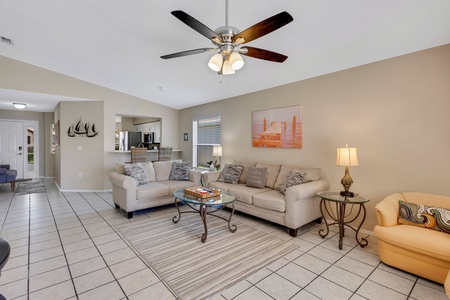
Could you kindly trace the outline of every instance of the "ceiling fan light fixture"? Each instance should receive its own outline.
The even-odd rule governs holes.
[[[241,55],[236,52],[233,52],[230,56],[230,61],[231,67],[233,70],[237,70],[241,69],[244,65],[244,61],[241,56]]]
[[[225,60],[223,63],[222,70],[221,74],[226,75],[230,75],[235,74],[235,70],[233,69],[229,60]]]
[[[221,54],[216,54],[212,56],[208,63],[209,68],[216,72],[218,72],[220,71],[222,67],[223,59]]]
[[[22,103],[13,103],[13,106],[17,109],[24,109],[26,106],[26,104]]]

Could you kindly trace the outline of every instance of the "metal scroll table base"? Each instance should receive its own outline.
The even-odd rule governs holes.
[[[347,204],[351,207],[350,211],[346,214],[346,209],[347,203],[343,202],[334,202],[335,206],[336,214],[331,209],[331,204],[332,202],[321,198],[320,207],[321,213],[325,223],[326,227],[325,229],[320,229],[319,234],[323,239],[328,235],[329,231],[329,226],[334,225],[338,225],[339,229],[339,249],[342,250],[343,240],[345,233],[345,227],[349,228],[355,231],[355,238],[358,244],[363,248],[368,245],[367,239],[362,237],[359,241],[358,237],[359,231],[366,218],[366,211],[365,207],[363,203],[359,204],[349,203]],[[357,228],[355,228],[349,224],[353,222],[360,216],[361,212],[363,212],[363,216],[361,221]],[[359,209],[355,216],[350,219],[346,221],[345,218],[347,218],[353,213],[353,209],[355,205],[359,205]],[[324,212],[335,222],[329,223],[327,222]],[[321,233],[325,231],[325,233]]]
[[[178,216],[174,216],[171,220],[175,223],[178,223],[180,221],[182,213],[199,213],[203,223],[204,228],[204,232],[202,235],[201,240],[203,243],[206,241],[208,232],[207,227],[206,215],[210,215],[227,221],[229,230],[233,233],[237,230],[237,225],[231,224],[231,220],[234,213],[234,203],[231,202],[232,210],[228,219],[219,215],[213,214],[223,209],[227,204],[224,205],[216,204],[214,206],[203,204],[192,204],[188,202],[183,201],[183,199],[179,199],[182,201],[189,207],[193,210],[186,211],[180,211],[178,204],[177,198],[175,198],[175,205],[178,212]],[[214,209],[208,212],[208,208]],[[219,208],[215,208],[215,206],[220,206]],[[197,207],[194,206],[199,206]]]

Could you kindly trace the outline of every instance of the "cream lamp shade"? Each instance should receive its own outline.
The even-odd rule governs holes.
[[[216,54],[214,55],[213,55],[208,63],[209,68],[213,70],[214,71],[218,72],[220,71],[222,67],[223,59],[221,54]]]
[[[221,157],[222,155],[222,147],[220,146],[214,146],[213,150],[213,154],[212,155],[217,157]]]
[[[244,62],[242,58],[238,53],[234,52],[230,55],[230,60],[231,66],[233,70],[237,70],[241,69],[244,65]]]
[[[221,74],[226,75],[230,75],[235,74],[235,70],[233,69],[230,61],[229,60],[225,60],[222,67]]]
[[[347,144],[346,147],[342,148],[337,148],[337,150],[336,165],[341,166],[358,166],[359,164],[357,156],[357,148],[349,148]]]

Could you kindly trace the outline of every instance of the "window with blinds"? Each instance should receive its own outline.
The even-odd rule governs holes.
[[[193,122],[193,162],[194,166],[200,166],[209,167],[208,162],[212,161],[215,162],[216,158],[212,156],[213,146],[220,145],[221,141],[221,116],[211,118],[198,120]]]

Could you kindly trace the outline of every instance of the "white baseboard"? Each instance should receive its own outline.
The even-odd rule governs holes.
[[[84,192],[94,192],[94,193],[96,192],[101,193],[108,192],[112,192],[112,190],[61,190],[60,188],[60,192],[81,192],[79,193]]]

